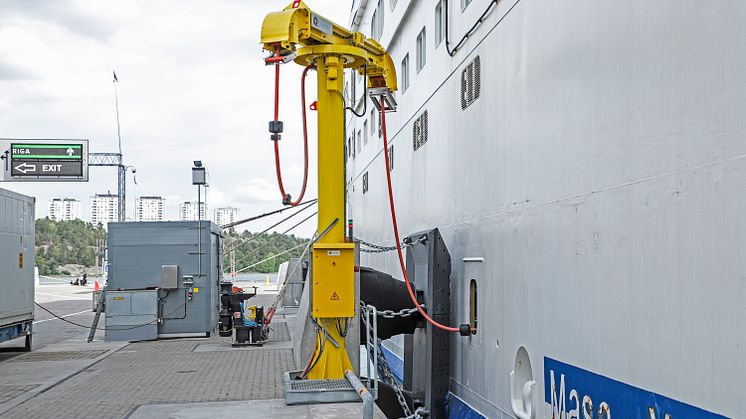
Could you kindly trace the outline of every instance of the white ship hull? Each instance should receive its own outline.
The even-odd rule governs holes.
[[[438,227],[452,256],[452,325],[469,322],[469,280],[478,283],[478,334],[469,338],[452,336],[451,385],[453,417],[515,417],[510,376],[520,347],[526,349],[535,386],[532,403],[536,418],[743,417],[746,410],[746,144],[746,1],[598,1],[502,0],[454,57],[447,55],[445,42],[433,45],[435,1],[399,0],[393,10],[386,1],[382,42],[398,65],[409,54],[409,88],[395,94],[400,108],[386,117],[394,150],[393,186],[401,234]],[[369,132],[347,164],[349,210],[357,237],[380,244],[393,244],[381,141],[376,132]],[[458,1],[450,1],[450,38],[455,43],[487,7],[488,0],[474,0],[463,12]],[[462,70],[478,56],[480,61],[480,96],[462,110]],[[362,264],[402,277],[395,252],[362,255]],[[357,1],[353,9],[362,17],[358,30],[368,33],[376,1]],[[413,123],[426,110],[428,139],[417,150],[413,146]],[[365,119],[346,114],[348,138],[371,126],[369,103]],[[416,72],[416,37],[426,25],[426,65]],[[395,338],[385,346],[401,357],[401,342]]]

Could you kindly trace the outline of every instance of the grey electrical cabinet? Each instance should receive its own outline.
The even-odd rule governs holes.
[[[158,339],[158,290],[133,290],[131,291],[106,291],[106,306],[105,341],[133,341]]]
[[[160,320],[158,328],[158,336],[209,336],[217,327],[219,304],[218,283],[222,274],[221,236],[219,227],[208,221],[184,222],[140,222],[108,223],[108,257],[109,267],[108,290],[155,290],[158,297],[157,315]]]
[[[163,265],[161,268],[161,289],[178,289],[178,265]]]

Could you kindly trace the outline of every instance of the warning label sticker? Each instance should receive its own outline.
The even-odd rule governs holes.
[[[339,300],[339,298],[336,292],[333,292],[331,297],[330,300]]]

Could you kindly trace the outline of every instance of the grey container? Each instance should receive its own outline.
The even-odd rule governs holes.
[[[34,309],[35,223],[35,200],[36,199],[0,188],[0,320],[0,329],[12,325],[22,323],[28,323],[33,319]]]
[[[210,335],[217,327],[219,303],[218,282],[222,274],[222,255],[220,229],[209,221],[191,222],[140,222],[108,223],[108,250],[109,274],[107,290],[128,290],[159,289],[158,315],[162,320],[158,330],[159,336],[179,336]],[[164,284],[164,273],[174,269],[177,273],[176,288],[171,284]]]

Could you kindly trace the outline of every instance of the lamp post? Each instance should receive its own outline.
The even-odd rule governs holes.
[[[201,210],[202,206],[201,201],[201,187],[206,185],[206,170],[201,161],[193,161],[194,165],[192,169],[192,184],[197,186],[198,200],[197,204],[198,226],[198,277],[202,276],[201,264],[202,260],[202,239]]]

